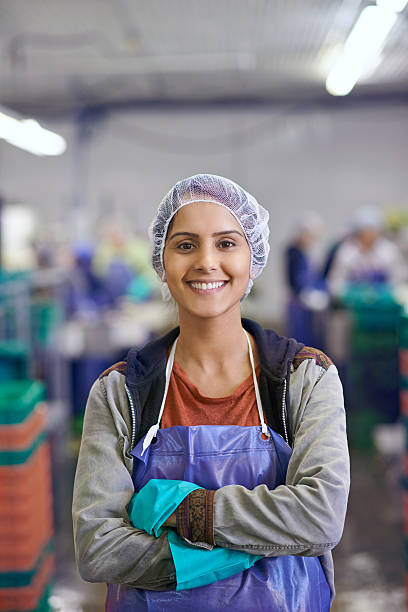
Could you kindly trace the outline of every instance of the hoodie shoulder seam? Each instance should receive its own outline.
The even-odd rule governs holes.
[[[293,362],[293,367],[295,371],[305,360],[314,360],[315,364],[327,371],[329,367],[333,364],[332,360],[322,351],[318,349],[311,347],[304,346],[295,356]]]
[[[124,375],[126,374],[126,361],[121,361],[114,364],[101,373],[99,377],[100,380],[109,375],[112,371],[116,371]]]

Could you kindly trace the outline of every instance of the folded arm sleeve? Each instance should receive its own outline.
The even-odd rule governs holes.
[[[213,513],[215,490],[198,489],[189,494],[178,507],[176,512],[177,530],[178,534],[186,541],[193,544],[200,543],[207,543],[210,547],[214,546]]]
[[[292,401],[299,405],[291,412],[294,436],[293,453],[289,463],[286,483],[270,491],[265,484],[250,490],[238,485],[228,485],[217,490],[214,495],[212,544],[267,556],[290,555],[318,556],[334,547],[340,539],[343,529],[349,486],[349,464],[342,390],[336,368],[332,364],[326,371],[310,360],[300,365],[295,384],[291,385]],[[201,516],[199,530],[201,534],[208,534],[208,507],[206,512],[197,510],[190,516],[191,526],[189,531],[195,531],[194,522]],[[208,502],[201,492],[202,505]],[[184,499],[184,512],[187,503]]]
[[[128,455],[128,424],[123,415],[128,412],[124,390],[120,393],[118,389],[107,392],[103,380],[97,380],[91,389],[85,414],[84,427],[74,486],[73,503],[73,518],[75,549],[79,571],[83,579],[92,582],[123,583],[131,586],[153,590],[168,590],[176,586],[175,570],[166,532],[157,538],[133,527],[130,523],[126,508],[134,492],[131,474],[132,460]]]

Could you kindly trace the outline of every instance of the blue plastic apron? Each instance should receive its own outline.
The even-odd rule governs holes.
[[[159,429],[168,389],[177,339],[174,344],[167,363],[165,390],[158,421],[139,442],[131,453],[134,459],[133,480],[136,493],[152,478],[182,480],[194,483],[206,489],[217,489],[230,484],[241,485],[249,489],[265,484],[270,490],[285,484],[287,467],[292,451],[280,435],[269,429],[265,424],[250,342],[247,335],[258,409],[261,426],[248,427],[234,426],[177,426],[164,429]],[[152,591],[133,588],[125,585],[108,585],[106,610],[110,612],[132,612],[137,611],[162,612],[245,612],[255,610],[282,612],[328,612],[330,608],[330,590],[318,557],[287,556],[263,557],[247,570],[205,586],[179,591]],[[262,433],[268,436],[265,440]]]

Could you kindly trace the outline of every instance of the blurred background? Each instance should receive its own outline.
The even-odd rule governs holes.
[[[90,585],[79,579],[74,560],[70,511],[73,479],[87,394],[95,378],[108,366],[175,325],[175,313],[161,301],[159,285],[151,269],[146,231],[160,200],[178,179],[203,171],[230,177],[252,193],[270,213],[270,259],[243,308],[244,314],[326,352],[337,364],[344,386],[352,462],[352,489],[343,542],[334,550],[337,594],[333,610],[355,612],[405,610],[404,489],[406,484],[405,426],[408,422],[408,13],[405,0],[205,0],[115,0],[30,0],[2,0],[0,8],[0,611],[94,612],[104,609],[105,585]]]

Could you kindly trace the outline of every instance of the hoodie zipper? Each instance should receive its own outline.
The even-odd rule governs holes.
[[[132,397],[129,389],[127,385],[128,384],[125,384],[125,388],[128,398],[130,406],[131,414],[131,444],[130,451],[133,449],[135,440],[135,424],[136,418],[134,405]]]
[[[286,421],[287,421],[286,403],[287,381],[285,377],[284,382],[282,397],[282,419],[284,430],[285,440],[287,444],[289,444],[289,440],[288,436],[287,427]]]

